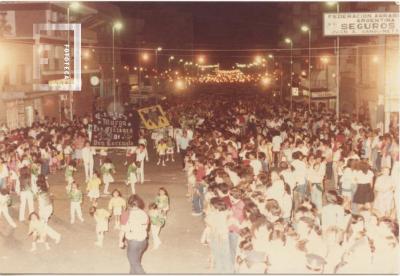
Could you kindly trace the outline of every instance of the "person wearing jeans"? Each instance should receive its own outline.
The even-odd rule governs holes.
[[[196,183],[196,186],[194,187],[193,200],[192,198],[193,210],[192,215],[197,216],[198,216],[203,214],[203,210],[204,192],[204,184],[200,183]]]
[[[145,274],[144,270],[141,263],[141,258],[147,246],[148,241],[147,240],[148,237],[147,230],[149,222],[149,218],[147,214],[143,211],[144,205],[143,200],[139,196],[135,195],[131,195],[128,200],[129,211],[124,212],[121,216],[121,224],[120,247],[123,247],[123,243],[124,237],[127,242],[127,254],[128,260],[130,264],[130,274]]]

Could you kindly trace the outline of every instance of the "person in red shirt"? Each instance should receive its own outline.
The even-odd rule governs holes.
[[[195,184],[193,196],[192,201],[193,212],[192,213],[193,216],[199,216],[203,214],[203,207],[205,184],[204,186],[203,179],[206,174],[205,167],[201,160],[197,160],[195,165],[196,169],[196,184]]]

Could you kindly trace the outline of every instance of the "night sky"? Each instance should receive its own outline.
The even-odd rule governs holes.
[[[276,36],[276,23],[274,20],[274,12],[277,5],[273,3],[261,3],[255,2],[251,3],[239,2],[199,2],[195,3],[191,2],[178,3],[174,2],[154,3],[148,3],[120,2],[118,4],[124,17],[140,16],[141,12],[151,10],[155,11],[163,9],[173,9],[179,12],[186,13],[192,15],[193,21],[193,31],[195,46],[206,48],[235,48],[235,46],[248,47],[271,45],[271,37]],[[156,17],[152,23],[162,22],[162,19]]]
[[[294,31],[291,24],[294,19],[291,13],[292,2],[116,2],[115,4],[120,7],[123,19],[128,21],[133,18],[145,18],[144,25],[142,31],[143,37],[137,39],[138,30],[127,22],[127,26],[121,34],[122,44],[126,47],[150,47],[155,48],[159,45],[166,49],[261,49],[285,47],[282,43],[283,39],[282,33],[279,33],[279,28],[287,29],[288,34]],[[255,53],[243,52],[207,52],[208,63],[219,62],[233,65],[231,61],[248,62],[250,53],[253,57]],[[368,2],[361,6],[354,5],[350,2],[341,2],[342,11],[376,11],[378,6],[384,6],[388,4],[383,2],[374,3]],[[332,39],[322,37],[322,24],[321,21],[318,31],[321,35],[317,46],[327,46],[332,44]],[[191,55],[191,52],[174,51],[163,51],[162,55],[180,55],[184,58]],[[187,32],[190,28],[191,38],[184,36],[176,38],[180,32]],[[313,2],[301,2],[302,9],[307,10]],[[307,43],[306,38],[296,42],[297,46],[308,46],[298,44]],[[335,8],[327,8],[327,12],[336,12]],[[169,15],[176,18],[170,21]],[[184,18],[190,18],[187,23]],[[308,21],[307,16],[303,21]],[[319,2],[321,6],[325,2]]]
[[[177,45],[162,45],[163,48],[210,49],[232,49],[255,48],[264,48],[276,46],[277,29],[274,14],[277,4],[270,2],[271,3],[219,2],[181,2],[145,3],[121,2],[117,4],[121,9],[123,18],[143,17],[143,14],[155,12],[156,13],[161,10],[171,10],[183,15],[191,18],[192,32],[193,37],[191,41],[183,41]],[[207,56],[208,62],[222,62],[233,59],[239,61],[244,61],[248,59],[248,53],[234,52],[225,53],[223,52],[206,52]],[[152,25],[151,29],[155,34],[157,30],[163,30],[166,24],[168,19],[156,16],[151,19],[151,23],[148,22],[144,25]],[[124,31],[123,44],[128,47],[133,47],[132,40],[128,37],[134,37],[134,32]],[[146,43],[163,43],[162,34],[159,40],[156,34],[147,39]],[[185,55],[190,55],[190,52],[170,52],[162,54]],[[144,47],[149,44],[142,44]],[[174,35],[172,32],[170,36]]]

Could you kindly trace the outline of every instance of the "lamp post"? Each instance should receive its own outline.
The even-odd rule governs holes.
[[[305,25],[304,24],[301,28],[302,31],[304,32],[308,32],[308,44],[309,42],[308,49],[308,69],[309,87],[308,107],[310,113],[311,111],[311,28]]]
[[[67,8],[67,23],[69,26],[70,22],[70,10],[77,10],[80,6],[81,5],[77,2],[72,2],[74,3],[69,4]],[[72,122],[73,118],[73,92],[70,88],[69,93],[69,101],[70,119]],[[67,37],[68,49],[70,49],[70,31],[68,27]],[[70,87],[70,82],[69,85]]]
[[[119,31],[122,27],[122,23],[120,22],[115,22],[112,27],[112,80],[113,98],[113,106],[114,114],[116,111],[116,96],[115,81],[116,83],[115,76],[115,70],[116,72],[115,63],[115,30]]]
[[[158,73],[158,52],[161,52],[162,51],[162,47],[157,47],[159,48],[155,49],[155,65],[156,73]]]
[[[289,38],[285,38],[285,42],[286,44],[290,44],[290,50],[291,54],[290,61],[290,110],[292,114],[293,104],[293,95],[292,90],[293,72],[293,41]]]
[[[200,65],[204,64],[205,60],[204,56],[199,56],[197,59],[198,66],[197,67],[197,76],[199,75],[199,71]]]
[[[155,68],[157,77],[158,78],[158,52],[161,52],[162,50],[162,46],[161,48],[160,46],[156,48],[155,51]],[[159,85],[159,83],[157,78],[156,84],[157,88]]]

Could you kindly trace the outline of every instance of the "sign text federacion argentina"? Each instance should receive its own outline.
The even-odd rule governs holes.
[[[345,13],[324,13],[324,36],[358,36],[381,35],[398,35],[400,31],[400,21],[398,12],[347,12]]]

